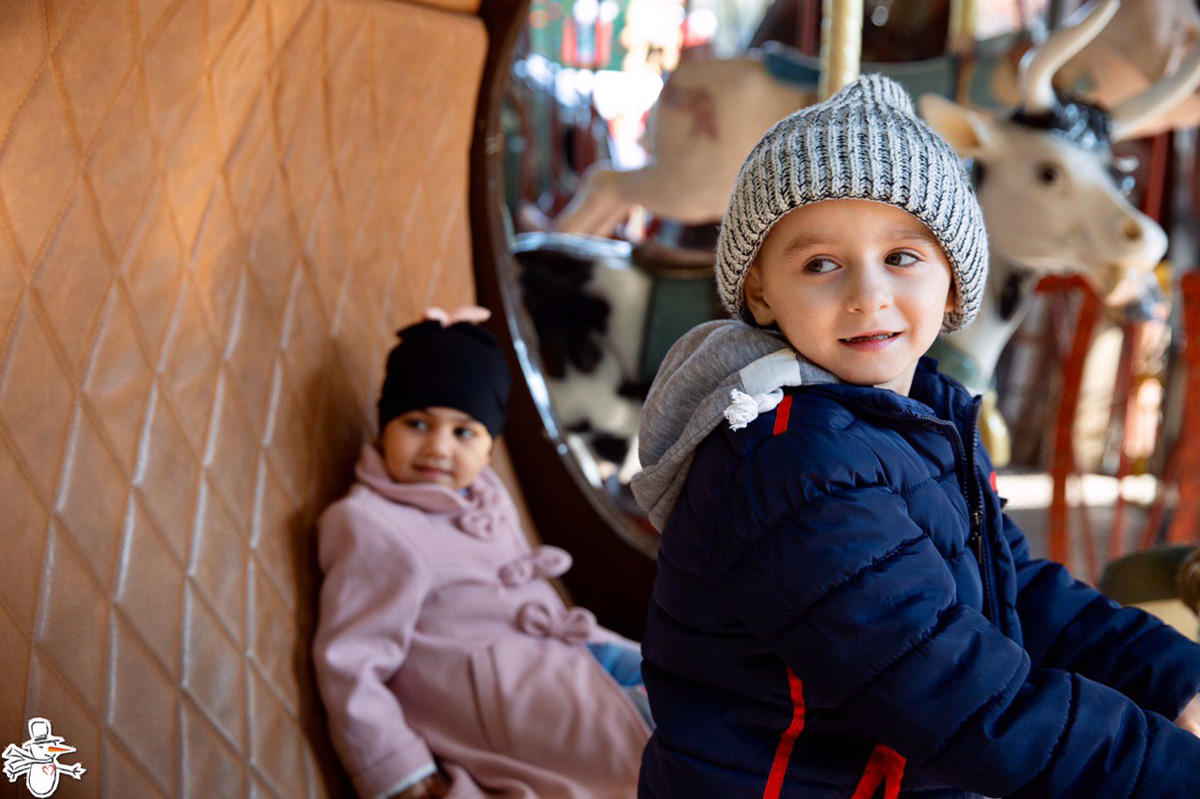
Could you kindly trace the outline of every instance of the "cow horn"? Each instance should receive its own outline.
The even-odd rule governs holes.
[[[1159,80],[1139,93],[1120,102],[1110,110],[1112,141],[1126,140],[1143,123],[1168,111],[1187,97],[1200,83],[1200,42],[1192,48],[1191,53],[1172,74]]]
[[[1027,53],[1021,63],[1019,81],[1022,104],[1026,112],[1033,113],[1048,111],[1056,101],[1051,80],[1058,69],[1096,37],[1116,12],[1121,0],[1098,0],[1094,8],[1090,9],[1078,24],[1063,26],[1041,45]]]

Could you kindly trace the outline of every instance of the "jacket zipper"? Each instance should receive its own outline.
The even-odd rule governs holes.
[[[978,470],[974,462],[974,449],[980,400],[977,396],[973,401],[971,418],[968,425],[969,448],[965,447],[957,428],[951,422],[938,419],[927,419],[927,422],[935,424],[945,432],[955,450],[956,470],[969,513],[969,528],[968,543],[977,561],[981,581],[984,617],[995,623],[996,619],[991,589],[989,552],[983,537],[983,506],[982,491],[977,479]]]
[[[968,428],[970,442],[966,462],[970,471],[972,488],[974,496],[967,499],[971,504],[972,535],[983,588],[985,616],[998,624],[998,616],[991,578],[990,549],[984,540],[983,517],[983,500],[982,477],[976,461],[975,445],[978,439],[978,418],[981,405],[981,397],[973,397],[971,418]]]

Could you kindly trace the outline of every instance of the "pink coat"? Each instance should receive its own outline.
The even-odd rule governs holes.
[[[431,762],[434,754],[454,777],[451,797],[634,797],[640,756],[650,731],[630,700],[582,644],[588,641],[625,641],[597,625],[590,611],[567,608],[547,580],[569,569],[570,555],[552,546],[530,550],[505,487],[491,469],[486,467],[466,496],[436,484],[398,484],[388,477],[379,451],[367,444],[356,468],[358,483],[322,515],[319,524],[319,562],[324,575],[314,649],[318,685],[328,713],[334,743],[361,797],[383,796]]]

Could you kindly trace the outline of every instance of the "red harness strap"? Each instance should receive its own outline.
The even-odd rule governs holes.
[[[791,722],[779,740],[762,799],[779,799],[793,746],[804,725],[805,709],[802,681],[788,668],[787,675],[793,709]]]
[[[884,799],[898,799],[906,762],[905,758],[892,749],[879,742],[872,753],[862,776],[851,799],[872,799],[880,785],[884,785]]]

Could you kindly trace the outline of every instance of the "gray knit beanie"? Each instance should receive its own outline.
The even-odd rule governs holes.
[[[956,294],[955,308],[943,320],[943,332],[952,332],[968,324],[978,312],[986,280],[988,251],[983,215],[961,161],[946,141],[915,115],[911,98],[899,84],[880,74],[861,75],[823,103],[803,108],[775,124],[756,145],[742,165],[721,226],[716,263],[717,284],[722,301],[733,316],[755,323],[744,303],[743,285],[747,273],[771,227],[788,212],[807,204],[838,198],[871,200],[890,204],[910,212],[929,228],[943,248],[952,269]]]

